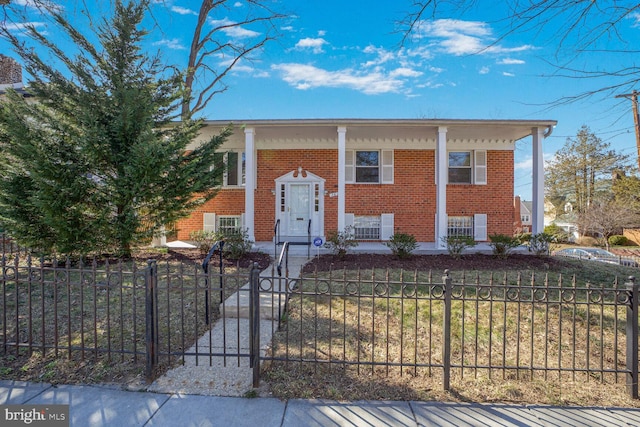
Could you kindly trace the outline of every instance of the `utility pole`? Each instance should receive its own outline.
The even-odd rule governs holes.
[[[637,159],[639,169],[640,167],[640,119],[638,115],[638,93],[635,89],[631,94],[625,94],[617,95],[616,98],[630,98],[632,101],[632,106],[634,121],[637,151]]]

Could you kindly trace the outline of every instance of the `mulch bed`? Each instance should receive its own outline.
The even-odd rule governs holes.
[[[187,263],[202,263],[207,255],[198,249],[171,249],[166,253],[150,252],[142,251],[135,253],[134,258],[141,261],[152,259],[159,261],[181,261]],[[271,262],[271,258],[268,254],[257,252],[249,252],[239,259],[222,258],[226,267],[238,266],[241,268],[250,268],[256,262],[261,270],[268,267]],[[219,259],[219,253],[215,251],[211,262],[216,266]]]
[[[455,258],[449,255],[413,255],[405,260],[393,255],[383,254],[348,254],[342,258],[334,255],[323,255],[313,258],[303,269],[303,273],[311,273],[315,271],[322,271],[346,269],[399,269],[425,271],[433,270],[442,271],[446,269],[454,270],[555,270],[568,265],[564,260],[551,257],[540,257],[524,254],[513,254],[506,259],[502,259],[486,254],[472,254],[464,255],[460,258]]]

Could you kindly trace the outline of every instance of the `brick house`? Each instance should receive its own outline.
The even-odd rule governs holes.
[[[543,231],[543,182],[542,142],[551,132],[556,122],[548,120],[329,119],[296,120],[248,120],[233,123],[234,132],[221,149],[220,154],[227,166],[222,188],[216,196],[177,224],[177,239],[188,240],[193,230],[247,230],[250,239],[257,242],[273,241],[277,233],[281,241],[301,241],[326,236],[329,231],[354,226],[356,238],[363,241],[384,241],[396,232],[411,233],[420,242],[433,242],[438,248],[446,247],[443,238],[451,234],[472,236],[478,241],[487,241],[489,235],[496,233],[512,235],[514,229],[514,152],[516,141],[530,136],[534,161],[533,178],[532,227],[534,233]],[[229,122],[208,121],[202,136],[217,132]]]

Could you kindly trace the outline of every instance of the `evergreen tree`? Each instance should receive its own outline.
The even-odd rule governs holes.
[[[570,201],[578,212],[585,212],[594,201],[604,195],[610,194],[614,171],[627,169],[628,156],[620,154],[610,149],[610,145],[592,133],[587,126],[582,126],[575,138],[567,138],[565,144],[556,154],[555,158],[546,166],[545,191],[554,205]]]
[[[0,221],[15,238],[29,246],[62,253],[113,252],[127,256],[135,244],[149,238],[163,226],[189,214],[195,207],[214,196],[220,182],[221,168],[211,169],[215,151],[231,133],[230,128],[193,149],[189,148],[204,124],[186,115],[177,123],[183,94],[182,75],[166,70],[158,56],[152,57],[141,50],[146,33],[141,27],[149,1],[114,1],[113,14],[87,35],[70,24],[58,9],[49,9],[52,20],[65,34],[78,52],[72,58],[33,26],[28,27],[29,40],[40,46],[38,52],[4,30],[32,79],[27,91],[34,97],[26,99],[11,91],[0,106]],[[57,59],[57,68],[51,62],[41,51]]]

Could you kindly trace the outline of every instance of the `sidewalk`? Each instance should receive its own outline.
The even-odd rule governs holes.
[[[50,384],[0,381],[0,405],[30,405],[69,404],[70,426],[114,426],[118,427],[141,426],[217,426],[242,427],[359,426],[586,426],[640,426],[640,409],[611,408],[559,407],[539,405],[475,404],[462,403],[381,401],[347,402],[293,399],[285,402],[274,398],[248,398],[133,392],[98,386],[54,386]],[[0,406],[0,426],[4,419]]]

